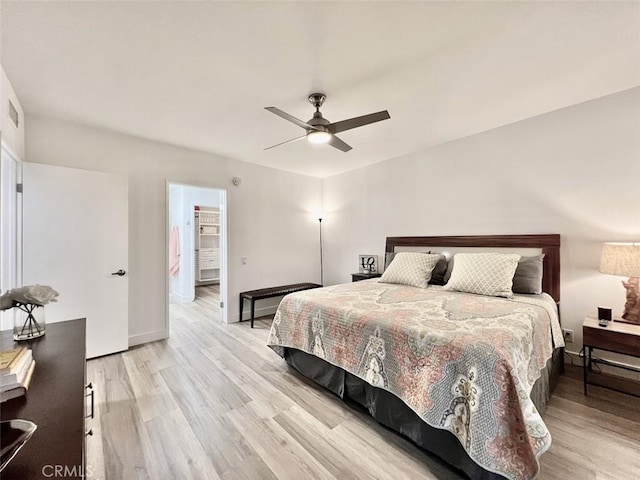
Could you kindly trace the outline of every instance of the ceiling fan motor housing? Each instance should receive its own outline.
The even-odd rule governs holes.
[[[321,112],[318,111],[314,113],[313,118],[306,123],[317,130],[329,131],[327,127],[330,123],[328,120],[323,117]]]

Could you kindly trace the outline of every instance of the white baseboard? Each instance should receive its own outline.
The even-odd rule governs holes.
[[[255,317],[256,319],[262,316],[275,314],[278,306],[268,306],[257,308],[255,308]],[[245,307],[243,315],[243,322],[250,322],[250,306],[248,309],[246,304],[251,302],[245,302]],[[238,314],[234,316],[234,320],[227,323],[238,323],[240,318]]]
[[[595,357],[600,358],[617,363],[624,368],[617,368],[614,366],[599,364],[597,366],[602,372],[620,377],[628,378],[633,380],[640,381],[640,372],[635,371],[625,370],[624,367],[635,368],[635,369],[639,368],[637,365],[611,358],[606,354],[608,353],[601,350],[596,350],[593,355]],[[580,356],[580,352],[571,351],[565,348],[565,352],[574,357],[575,361],[574,365],[577,366],[582,367],[583,360]],[[570,357],[569,359],[565,357],[565,363],[572,363]]]
[[[165,339],[169,337],[169,332],[165,330],[159,330],[161,331],[156,331],[133,335],[129,336],[129,347],[143,344],[151,342]]]
[[[192,296],[186,296],[180,295],[176,293],[170,293],[169,299],[170,303],[190,303],[194,301],[194,297]]]

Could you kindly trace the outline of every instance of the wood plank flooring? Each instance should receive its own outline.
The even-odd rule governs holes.
[[[409,442],[381,426],[363,412],[349,406],[288,368],[283,360],[265,345],[271,318],[262,317],[251,330],[248,323],[224,325],[219,321],[218,294],[216,287],[198,287],[196,303],[171,305],[171,338],[88,362],[88,380],[94,383],[96,395],[96,419],[88,421],[95,435],[88,438],[87,463],[92,479],[169,479],[273,480],[418,479],[456,480],[464,477]],[[553,438],[551,449],[541,457],[541,479],[630,480],[640,479],[640,399],[590,385],[589,398],[582,395],[581,370],[569,366],[544,416]]]

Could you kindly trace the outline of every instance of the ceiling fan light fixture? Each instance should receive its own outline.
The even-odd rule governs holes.
[[[297,141],[306,137],[309,143],[318,144],[327,144],[345,153],[352,149],[352,147],[340,139],[336,134],[373,123],[389,119],[390,116],[387,110],[351,118],[337,122],[332,123],[325,119],[319,109],[323,104],[326,98],[325,94],[319,93],[313,93],[308,98],[310,103],[314,106],[316,110],[310,120],[305,122],[273,106],[264,108],[268,111],[304,129],[306,133],[300,137],[265,148],[265,150]]]
[[[307,139],[310,143],[317,144],[325,144],[329,142],[331,138],[331,134],[328,132],[320,130],[315,130],[307,133]]]

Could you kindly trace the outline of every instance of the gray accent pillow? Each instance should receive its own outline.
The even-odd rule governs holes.
[[[397,252],[385,252],[385,258],[384,269],[386,270],[394,258]]]
[[[443,285],[446,283],[444,279],[445,274],[448,266],[448,262],[446,257],[440,253],[440,258],[431,273],[431,278],[429,283],[435,285]]]
[[[513,280],[513,285],[512,289],[514,293],[527,294],[542,294],[543,264],[544,254],[539,255],[523,257],[519,260]]]
[[[447,284],[450,280],[454,265],[454,259],[455,255],[451,255],[447,260],[447,265],[445,273],[443,278],[444,282],[444,284]]]

